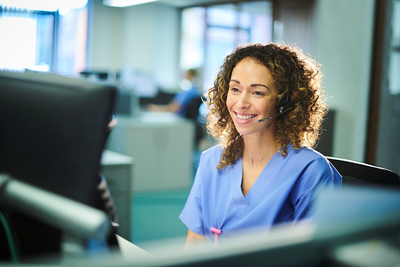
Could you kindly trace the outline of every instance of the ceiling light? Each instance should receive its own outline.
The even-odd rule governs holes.
[[[159,1],[157,0],[103,0],[103,5],[111,6],[116,7],[125,7],[129,6],[142,4],[152,2]]]
[[[54,12],[60,9],[64,9],[64,10],[73,8],[74,9],[79,9],[87,5],[87,0],[54,0],[50,1],[46,0],[36,0],[32,1],[22,0],[0,0],[0,7],[4,7],[9,8],[34,10]]]

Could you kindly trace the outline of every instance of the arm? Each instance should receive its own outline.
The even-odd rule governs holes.
[[[315,160],[307,166],[307,167],[302,173],[294,187],[296,193],[291,195],[294,206],[294,222],[311,216],[312,211],[310,209],[313,203],[313,201],[319,190],[323,187],[328,187],[333,190],[335,186],[334,181],[337,177],[336,173],[335,173],[327,162],[326,159],[321,157]]]
[[[203,213],[204,197],[202,193],[202,185],[205,181],[208,186],[207,177],[213,176],[210,166],[215,166],[216,164],[210,159],[215,153],[216,160],[219,160],[220,151],[218,149],[217,153],[213,152],[216,149],[211,149],[202,153],[194,182],[186,203],[179,217],[189,230],[188,229],[187,239],[184,247],[184,251],[191,248],[198,248],[202,246],[206,246],[206,235],[204,223],[204,219],[210,216],[208,211]]]
[[[188,232],[186,242],[184,247],[184,251],[185,250],[192,248],[200,247],[201,246],[206,245],[206,240],[205,236],[197,234],[193,232],[189,229]]]
[[[150,104],[147,105],[147,110],[154,112],[176,112],[179,108],[179,104],[176,103],[176,102],[172,102],[166,105],[162,105]]]

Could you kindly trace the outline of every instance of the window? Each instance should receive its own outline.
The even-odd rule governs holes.
[[[42,1],[2,0],[0,4],[0,34],[2,37],[2,42],[0,42],[0,69],[5,69],[19,71],[26,69],[48,72],[53,71],[65,75],[76,75],[85,68],[85,60],[87,32],[87,0],[63,1]]]
[[[376,12],[375,25],[375,34],[374,38],[375,44],[374,54],[375,59],[372,65],[372,73],[370,106],[369,123],[366,161],[371,164],[377,165],[392,170],[397,173],[400,173],[400,141],[399,137],[400,127],[400,81],[399,77],[400,65],[400,0],[393,0],[389,1],[379,1],[377,7],[380,12]]]
[[[180,63],[183,71],[193,68],[198,69],[203,81],[203,89],[206,91],[212,84],[216,75],[217,68],[222,65],[223,60],[226,55],[239,44],[258,42],[262,43],[269,42],[272,38],[272,27],[273,23],[272,10],[272,3],[268,1],[256,1],[250,2],[246,1],[241,3],[218,5],[213,5],[205,7],[195,7],[183,9],[182,14],[181,60]]]
[[[388,85],[389,93],[392,95],[400,95],[400,75],[398,75],[400,72],[400,1],[393,1],[393,7],[392,12],[393,12],[391,24],[391,34],[392,32],[390,47],[391,45],[391,49],[389,58]]]

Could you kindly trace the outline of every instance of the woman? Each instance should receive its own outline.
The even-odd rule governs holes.
[[[342,177],[323,156],[310,148],[316,144],[323,119],[327,109],[321,87],[322,75],[316,63],[296,48],[271,43],[266,45],[256,44],[239,47],[226,57],[212,88],[208,92],[209,119],[208,126],[210,131],[222,144],[203,152],[191,192],[179,219],[189,228],[186,245],[204,242],[214,243],[215,233],[220,233],[220,239],[227,237],[237,231],[253,228],[265,230],[276,224],[289,222],[294,223],[310,216],[310,203],[317,186],[340,187]]]

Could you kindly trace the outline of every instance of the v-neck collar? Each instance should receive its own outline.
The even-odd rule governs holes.
[[[243,175],[243,166],[242,157],[238,158],[232,169],[234,177],[234,198],[242,216],[245,214],[249,206],[253,205],[258,202],[258,199],[263,196],[266,189],[271,182],[267,177],[273,177],[273,173],[275,172],[275,168],[273,168],[274,162],[279,152],[276,152],[268,163],[263,170],[248,192],[246,196],[244,196],[241,187]]]

